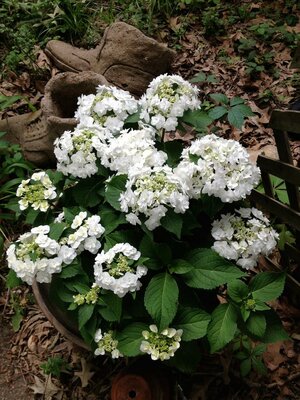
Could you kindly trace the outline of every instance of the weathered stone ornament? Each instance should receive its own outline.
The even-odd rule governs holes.
[[[100,85],[108,85],[107,81],[103,76],[91,71],[78,73],[66,72],[57,75],[50,79],[45,88],[45,94],[41,104],[41,109],[35,112],[8,118],[0,121],[0,131],[7,132],[6,139],[13,143],[18,143],[22,147],[23,153],[26,159],[38,166],[48,166],[55,163],[55,159],[53,151],[53,142],[58,137],[66,130],[73,130],[77,123],[74,114],[77,108],[77,98],[82,94],[86,94],[96,93],[96,86]]]
[[[153,78],[168,71],[175,56],[175,52],[153,39],[148,37],[136,28],[123,22],[117,22],[110,25],[105,31],[102,39],[100,43],[96,48],[89,50],[80,49],[61,41],[55,40],[50,40],[46,46],[45,52],[61,70],[77,72],[82,71],[93,71],[104,76],[110,83],[122,89],[127,90],[132,94],[138,96],[142,95]]]
[[[55,158],[53,152],[53,141],[66,130],[72,130],[76,124],[74,114],[77,108],[77,98],[82,94],[96,93],[96,86],[100,84],[113,85],[125,90],[138,97],[144,93],[150,81],[155,77],[168,71],[175,54],[175,52],[154,40],[146,36],[140,31],[134,27],[122,22],[115,22],[105,30],[104,35],[100,43],[94,50],[83,50],[61,41],[51,40],[47,45],[45,51],[59,68],[67,72],[59,74],[50,79],[45,88],[45,95],[42,101],[41,110],[23,115],[14,116],[0,121],[0,131],[7,132],[6,139],[13,143],[20,143],[25,157],[30,161],[38,166],[44,167],[55,163]]]

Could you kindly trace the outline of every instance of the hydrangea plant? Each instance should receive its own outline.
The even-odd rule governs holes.
[[[32,229],[10,245],[7,254],[8,265],[24,282],[47,282],[50,286],[50,294],[78,324],[78,332],[96,355],[108,355],[114,358],[148,355],[154,360],[161,360],[184,371],[189,371],[197,367],[201,350],[219,351],[238,337],[247,336],[254,341],[268,342],[287,338],[281,322],[268,303],[282,293],[285,277],[284,273],[270,272],[257,273],[256,268],[260,256],[270,254],[276,246],[278,236],[262,212],[250,206],[247,197],[259,182],[260,170],[250,162],[247,151],[237,142],[212,134],[196,138],[190,143],[181,139],[166,140],[166,131],[182,130],[183,121],[197,121],[201,105],[197,88],[175,75],[163,75],[154,79],[140,101],[118,88],[99,86],[96,94],[79,97],[77,113],[78,125],[73,132],[66,132],[54,142],[58,169],[33,173],[31,178],[23,181],[18,189],[19,205]]]

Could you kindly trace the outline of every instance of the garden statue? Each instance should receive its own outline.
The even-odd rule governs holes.
[[[40,110],[27,114],[14,116],[0,121],[0,131],[7,132],[7,140],[21,145],[25,158],[38,166],[52,165],[55,161],[53,151],[53,141],[66,130],[73,129],[76,125],[74,114],[77,107],[77,99],[81,94],[86,95],[94,93],[97,85],[113,85],[125,89],[135,96],[139,96],[143,94],[149,83],[154,77],[168,70],[174,57],[174,51],[146,36],[139,30],[123,22],[116,22],[107,28],[100,44],[93,50],[78,49],[64,42],[53,40],[48,43],[45,51],[53,60],[56,65],[66,71],[73,71],[59,74],[50,79],[45,88],[45,93]]]

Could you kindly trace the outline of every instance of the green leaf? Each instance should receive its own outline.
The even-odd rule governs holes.
[[[170,167],[174,167],[177,166],[180,160],[181,155],[183,148],[183,142],[179,140],[171,140],[173,141],[164,142],[162,148],[160,149],[164,151],[167,153],[168,157],[167,162]]]
[[[208,327],[207,337],[210,344],[211,354],[221,349],[230,342],[233,338],[235,334],[237,327],[237,322],[236,324],[237,317],[237,313],[234,306],[230,304],[220,304],[213,312],[211,317],[211,321]]]
[[[86,208],[89,207],[93,207],[99,204],[102,200],[102,196],[98,192],[104,185],[103,181],[98,177],[93,177],[84,179],[79,181],[72,191],[75,201],[81,206]]]
[[[34,223],[34,222],[38,216],[39,215],[39,211],[31,209],[30,208],[26,216],[25,222],[30,225],[33,225]]]
[[[266,330],[264,335],[260,340],[261,342],[266,343],[273,343],[279,341],[287,340],[290,339],[290,338],[286,331],[285,331],[280,319],[276,313],[272,310],[270,310],[264,314],[266,318]]]
[[[185,307],[186,308],[181,307],[178,312],[175,320],[173,324],[176,329],[183,329],[182,340],[185,341],[190,341],[195,339],[199,339],[205,336],[207,332],[207,328],[210,321],[211,317],[208,313],[202,310],[197,308]]]
[[[272,300],[279,297],[282,293],[284,288],[286,274],[283,272],[263,272],[256,275],[251,281],[249,285],[249,288],[252,293],[253,299],[258,300],[264,302]]]
[[[245,273],[211,249],[203,248],[196,249],[189,254],[186,258],[189,263],[193,265],[193,269],[187,273],[183,275],[183,279],[188,286],[205,289],[212,289],[222,284],[229,283],[246,275]]]
[[[19,278],[17,276],[14,270],[10,269],[7,275],[6,276],[6,286],[8,289],[12,289],[22,284],[22,280]]]
[[[241,376],[245,377],[247,375],[250,373],[252,364],[251,362],[251,358],[247,358],[242,361],[240,365]]]
[[[145,306],[146,309],[153,319],[158,326],[158,329],[161,330],[169,326],[175,316],[177,310],[179,290],[176,281],[170,274],[166,273],[162,273],[153,277],[146,288],[144,300]]]
[[[78,310],[78,319],[79,329],[82,329],[85,324],[89,321],[92,316],[95,306],[96,305],[90,304],[85,304],[81,306],[80,306]]]
[[[240,104],[235,106],[231,108],[235,108],[233,109],[237,110],[245,117],[253,116],[256,114],[254,114],[249,106],[245,104]]]
[[[173,260],[171,265],[169,268],[169,272],[171,273],[180,274],[184,274],[192,270],[193,269],[193,265],[186,261],[185,260],[177,259],[178,260]]]
[[[140,121],[140,111],[137,112],[128,116],[124,122],[124,124],[131,124],[136,123]]]
[[[237,105],[246,103],[245,102],[245,100],[239,97],[233,97],[230,101],[230,105],[231,107]]]
[[[253,369],[261,375],[265,375],[269,372],[268,371],[262,360],[256,358],[252,358],[252,363]]]
[[[140,346],[143,339],[142,331],[149,330],[148,324],[140,323],[134,323],[129,325],[121,332],[117,333],[116,337],[118,341],[118,349],[124,356],[133,357],[141,354],[140,350]]]
[[[260,313],[252,312],[247,320],[246,325],[246,326],[250,333],[260,338],[261,337],[263,336],[266,330],[266,319],[264,315],[265,314]]]
[[[219,103],[227,105],[229,102],[229,100],[227,96],[221,93],[212,93],[214,94],[210,94],[211,99],[212,99],[217,103]]]
[[[181,233],[183,222],[183,216],[180,214],[174,212],[173,210],[169,209],[166,214],[161,220],[161,226],[167,230],[168,231],[175,234],[179,240],[181,237]]]
[[[125,187],[127,180],[127,175],[117,175],[113,177],[113,178],[106,182],[106,185],[105,198],[112,207],[117,210],[120,211],[120,204],[119,200],[121,193],[125,191]]]
[[[193,126],[197,130],[202,131],[206,129],[213,121],[205,111],[201,110],[195,110],[193,111],[190,110],[186,111],[181,119],[181,120],[189,125]]]
[[[101,307],[99,310],[100,315],[107,321],[112,322],[117,321],[119,322],[121,318],[122,312],[122,298],[118,297],[118,296],[111,292],[106,293],[108,294],[102,295],[101,296],[101,300],[103,300],[106,305],[106,307]]]
[[[222,106],[218,106],[211,109],[208,114],[211,119],[216,120],[220,118],[226,114],[227,114],[228,110],[226,107]]]
[[[249,292],[249,290],[246,284],[240,280],[235,280],[237,281],[230,282],[228,285],[227,289],[227,293],[232,300],[238,303],[241,303],[248,296]]]
[[[149,236],[145,235],[142,240],[139,249],[143,257],[149,258],[149,261],[147,261],[147,266],[152,269],[160,269],[164,266],[168,265],[172,259],[172,255],[170,247],[164,243],[157,243],[152,240]]]
[[[81,263],[80,264],[79,260],[75,259],[72,263],[63,267],[61,273],[60,271],[59,278],[62,279],[66,279],[74,277],[80,275],[85,274],[85,272],[82,268]]]
[[[22,320],[23,320],[23,309],[19,307],[15,310],[15,314],[12,317],[11,319],[12,325],[14,332],[18,332],[20,328]]]
[[[54,240],[58,241],[60,238],[63,232],[67,227],[67,225],[66,224],[62,222],[63,223],[54,222],[56,223],[50,224],[50,228],[49,237]]]
[[[239,110],[236,105],[235,107],[232,107],[228,112],[228,122],[233,126],[241,130],[244,122],[244,116]]]
[[[206,80],[206,74],[204,72],[200,72],[197,74],[192,78],[190,80],[191,83],[198,83],[205,82]]]
[[[181,342],[180,347],[175,353],[175,354],[171,359],[164,362],[164,364],[168,365],[169,367],[173,367],[186,374],[189,374],[196,371],[198,366],[201,359],[201,352],[200,348],[197,348],[198,345],[196,341],[191,342]]]
[[[114,209],[106,205],[103,205],[99,210],[99,214],[101,218],[101,223],[105,228],[105,233],[106,235],[115,230],[119,225],[127,223],[124,213],[120,213],[118,212]]]

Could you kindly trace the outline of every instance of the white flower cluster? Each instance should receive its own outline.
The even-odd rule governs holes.
[[[229,203],[243,199],[250,194],[254,186],[258,184],[260,176],[260,169],[250,162],[248,153],[237,141],[220,138],[213,134],[193,141],[190,147],[183,150],[182,155],[182,160],[174,171],[177,174],[185,181],[187,192],[191,198],[200,198],[202,194],[207,194],[220,198],[224,203]]]
[[[108,352],[110,354],[111,358],[115,359],[123,356],[117,348],[118,344],[118,340],[114,339],[113,336],[113,331],[109,331],[105,333],[102,334],[102,333],[101,329],[98,329],[95,334],[95,335],[94,339],[97,344],[97,347],[94,353],[96,356],[100,355],[104,355]]]
[[[15,243],[11,244],[7,251],[7,255],[8,267],[14,270],[17,276],[27,283],[32,284],[34,278],[36,278],[37,282],[43,282],[47,283],[51,282],[51,277],[53,273],[58,273],[61,271],[63,264],[70,264],[76,256],[76,252],[65,245],[62,245],[48,236],[51,228],[47,225],[42,225],[31,229],[31,231],[21,235]]]
[[[88,217],[87,211],[83,211],[76,215],[71,225],[71,227],[74,231],[70,234],[62,239],[63,242],[76,251],[79,255],[82,251],[86,250],[95,255],[101,247],[101,243],[98,239],[102,236],[106,229],[101,225],[100,221],[101,219],[99,215],[93,215]],[[62,212],[55,221],[62,222],[64,219],[64,215]]]
[[[183,332],[182,329],[167,328],[163,330],[159,333],[156,325],[150,325],[150,331],[143,331],[142,334],[145,340],[142,341],[140,348],[140,352],[146,353],[150,355],[152,360],[158,360],[158,359],[162,361],[167,360],[174,356],[174,354],[180,346],[181,337]]]
[[[198,89],[178,75],[169,75],[165,74],[157,77],[151,82],[146,92],[140,99],[140,103],[142,110],[140,115],[141,119],[155,127],[159,130],[164,129],[168,131],[176,130],[178,123],[178,118],[183,116],[185,111],[200,108],[200,102],[198,98]]]
[[[212,248],[220,255],[227,259],[235,260],[238,265],[246,269],[252,269],[256,266],[259,255],[269,255],[275,247],[279,236],[270,225],[269,221],[263,214],[263,213],[255,208],[241,208],[234,214],[230,214],[222,215],[220,220],[214,221],[212,227],[212,237],[216,240]]]
[[[54,186],[47,173],[43,171],[32,174],[31,179],[24,180],[23,179],[16,192],[16,196],[22,198],[18,201],[21,210],[24,210],[31,206],[35,210],[39,210],[42,212],[46,212],[50,206],[51,202],[48,201],[57,199],[56,187]]]
[[[129,92],[122,90],[112,86],[110,87],[102,85],[98,85],[96,95],[91,94],[89,95],[82,95],[78,100],[78,108],[75,114],[75,116],[79,122],[78,127],[88,128],[97,127],[105,128],[114,134],[123,129],[124,123],[128,116],[137,112],[138,108],[138,101],[131,96]]]
[[[154,138],[156,131],[150,127],[144,126],[137,130],[123,130],[119,136],[111,139],[109,145],[103,155],[101,160],[103,165],[108,168],[121,174],[128,174],[133,164],[136,169],[140,169],[146,166],[150,167],[157,166],[161,166],[167,161],[167,155],[165,152],[156,150]]]
[[[138,279],[147,274],[147,268],[143,266],[137,265],[141,254],[140,252],[128,243],[118,243],[106,252],[103,251],[96,256],[94,267],[95,284],[100,287],[111,291],[119,297],[124,297],[129,292],[133,292],[139,290],[142,284]]]
[[[111,137],[110,132],[102,128],[81,128],[77,127],[73,132],[69,131],[65,131],[62,136],[56,139],[54,143],[54,151],[57,161],[57,170],[62,172],[63,174],[68,175],[69,174],[79,178],[85,178],[89,177],[97,172],[98,168],[96,164],[98,158],[100,159],[107,146],[107,140]]]
[[[170,167],[166,166],[161,167],[147,168],[140,170],[132,169],[128,177],[126,184],[126,190],[120,196],[120,203],[121,211],[127,213],[126,218],[128,222],[134,225],[142,223],[137,215],[142,214],[149,218],[144,222],[149,230],[153,230],[160,225],[161,218],[165,216],[169,206],[177,213],[184,213],[189,207],[189,199],[186,193],[184,192],[182,183],[178,176],[175,175]]]

